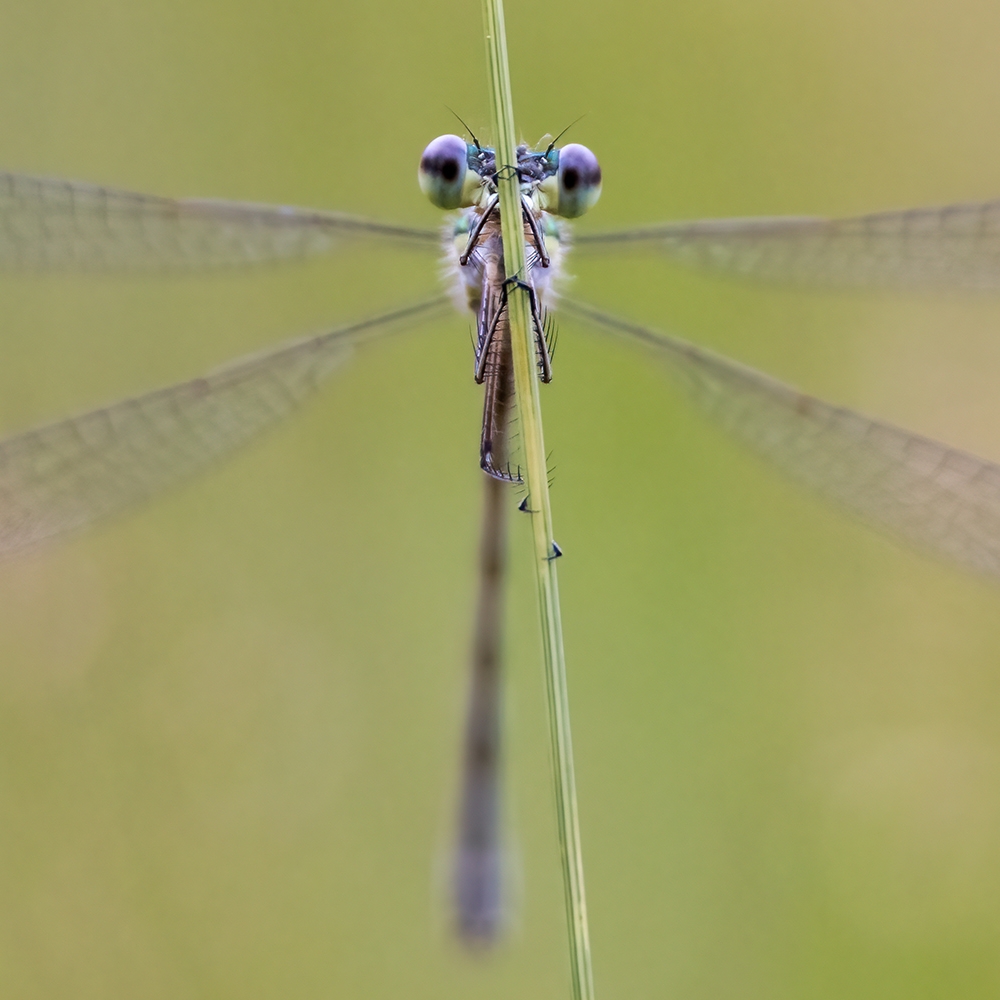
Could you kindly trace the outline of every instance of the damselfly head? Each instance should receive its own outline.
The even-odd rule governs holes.
[[[567,218],[576,218],[586,213],[599,199],[602,185],[602,177],[599,163],[593,152],[583,145],[572,143],[558,149],[551,149],[545,157],[555,170],[539,184],[539,190],[542,195],[544,208],[551,213]]]
[[[433,140],[426,148],[420,160],[418,179],[421,190],[435,206],[445,209],[454,209],[468,207],[476,203],[482,188],[482,181],[478,173],[469,170],[469,157],[477,152],[476,148],[457,135],[443,135]]]

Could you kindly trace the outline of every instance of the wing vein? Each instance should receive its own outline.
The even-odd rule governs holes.
[[[681,262],[701,268],[774,282],[837,287],[925,287],[979,289],[1000,289],[1000,200],[881,212],[839,219],[808,217],[772,217],[716,219],[669,223],[617,232],[575,235],[574,244],[581,249],[645,248],[657,250]]]
[[[1000,578],[1000,466],[923,436],[806,395],[758,371],[687,342],[623,320],[576,302],[565,302],[565,309],[607,330],[630,336],[655,350],[681,377],[695,403],[724,429],[781,468],[789,476],[872,525],[979,572]]]
[[[72,269],[96,270],[119,269],[137,270],[229,267],[312,256],[367,239],[436,253],[440,245],[440,232],[387,224],[330,211],[205,199],[171,199],[77,182],[4,173],[0,193],[0,269],[45,270]]]
[[[228,363],[210,374],[14,435],[0,442],[0,556],[5,556],[119,512],[203,470],[269,428],[293,410],[343,362],[354,343],[412,324],[446,307],[447,299],[442,297]]]

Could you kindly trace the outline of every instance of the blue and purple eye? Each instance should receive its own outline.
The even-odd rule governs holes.
[[[443,135],[433,140],[426,148],[420,160],[418,179],[421,190],[435,206],[445,209],[455,209],[473,204],[468,187],[479,188],[480,179],[474,174],[470,177],[468,169],[468,145],[461,137],[454,135]]]
[[[586,213],[600,197],[602,182],[601,168],[596,157],[586,146],[572,143],[558,150],[557,171],[552,177],[546,179],[541,186],[547,202],[546,206],[549,211],[565,218],[576,218]]]

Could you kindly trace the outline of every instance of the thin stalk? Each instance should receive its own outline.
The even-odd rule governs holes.
[[[573,1000],[593,1000],[594,994],[575,781],[568,697],[557,578],[545,447],[528,294],[519,286],[508,286],[508,315],[518,413],[525,460],[525,473],[531,522],[547,688],[557,819],[561,852],[569,934],[572,992]],[[519,179],[513,166],[517,164],[516,140],[507,56],[502,0],[484,0],[487,54],[506,275],[513,278],[526,275],[526,257]]]

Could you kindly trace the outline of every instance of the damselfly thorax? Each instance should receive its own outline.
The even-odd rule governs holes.
[[[419,174],[421,186],[433,203],[445,208],[462,208],[460,214],[447,225],[445,233],[446,267],[458,307],[468,306],[476,318],[475,347],[475,381],[486,384],[480,458],[481,469],[497,479],[520,482],[520,472],[509,463],[506,430],[513,401],[513,385],[506,298],[513,282],[528,291],[539,379],[550,382],[552,345],[546,329],[545,304],[550,301],[559,278],[566,245],[566,230],[555,216],[578,217],[599,199],[602,173],[593,152],[575,143],[558,150],[552,142],[543,152],[519,145],[516,165],[498,167],[494,151],[477,143],[469,144],[456,135],[435,138],[422,155]],[[518,174],[527,263],[522,274],[506,275],[496,182],[500,171],[513,169]]]
[[[503,241],[498,211],[488,206],[466,209],[455,221],[447,238],[446,259],[455,298],[460,299],[476,318],[474,341],[474,376],[477,382],[485,383],[485,393],[480,454],[480,465],[490,476],[519,482],[520,471],[511,463],[506,432],[513,406],[513,381],[509,326],[505,312],[509,286],[504,263]],[[543,211],[532,205],[530,209],[535,226],[525,223],[526,271],[516,279],[529,286],[539,377],[546,382],[551,379],[551,346],[546,337],[545,310],[553,284],[559,278],[563,242],[557,227]],[[541,226],[549,222],[547,239]]]

